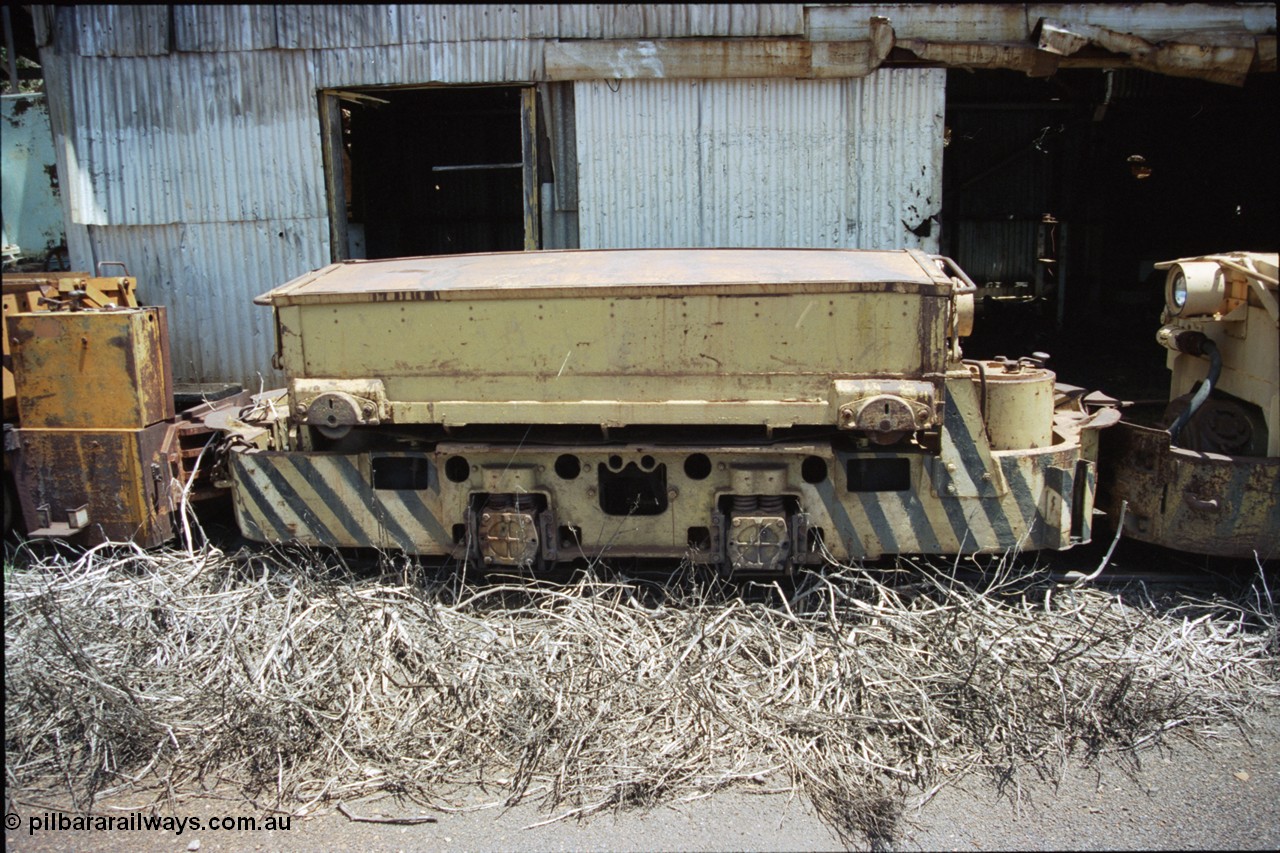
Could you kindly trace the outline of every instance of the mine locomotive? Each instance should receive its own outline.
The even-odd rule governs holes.
[[[252,540],[385,548],[454,558],[487,567],[534,568],[569,559],[615,557],[682,559],[739,572],[776,572],[825,561],[849,561],[895,553],[970,553],[1063,548],[1090,538],[1099,418],[1060,393],[1042,358],[966,361],[960,343],[971,329],[975,286],[950,259],[914,251],[710,249],[533,252],[345,262],[306,275],[259,297],[275,314],[279,363],[288,385],[274,409],[231,447],[229,469],[240,528]]]

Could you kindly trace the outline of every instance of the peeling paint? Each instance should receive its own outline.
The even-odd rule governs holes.
[[[1,112],[5,125],[0,156],[4,231],[3,240],[6,245],[17,245],[24,260],[37,261],[66,243],[58,174],[48,111],[43,93],[0,96]]]

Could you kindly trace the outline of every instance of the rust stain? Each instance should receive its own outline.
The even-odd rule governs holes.
[[[1236,457],[1194,452],[1171,446],[1168,432],[1123,422],[1101,434],[1099,504],[1113,519],[1119,517],[1122,504],[1127,501],[1123,532],[1129,537],[1178,550],[1228,557],[1249,558],[1256,552],[1269,557],[1280,553],[1280,458]]]

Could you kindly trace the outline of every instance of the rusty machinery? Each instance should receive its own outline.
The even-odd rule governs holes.
[[[74,305],[77,309],[108,306],[137,307],[136,279],[130,276],[109,277],[82,272],[39,272],[35,273],[5,273],[2,278],[3,317],[6,331],[9,316],[22,312],[46,311]],[[6,332],[3,339],[3,404],[4,420],[9,423],[17,418],[17,400],[11,362],[10,337]]]
[[[959,343],[971,330],[974,286],[951,260],[914,251],[653,249],[552,251],[345,262],[305,275],[259,298],[274,311],[279,365],[289,381],[277,411],[238,439],[228,462],[238,524],[250,539],[398,549],[516,570],[593,556],[681,558],[739,573],[786,571],[805,564],[899,553],[969,553],[1066,548],[1091,536],[1098,436],[1115,411],[1085,412],[1040,357],[966,362]]]
[[[4,274],[6,533],[16,503],[28,536],[61,538],[84,546],[106,541],[131,541],[148,548],[173,538],[173,511],[183,487],[189,500],[199,500],[217,492],[205,478],[196,483],[195,469],[200,449],[214,434],[200,422],[201,408],[176,418],[165,308],[138,306],[135,279],[127,275],[111,278],[80,273]]]
[[[1156,265],[1168,270],[1158,343],[1167,349],[1171,383],[1168,403],[1128,406],[1122,423],[1105,434],[1102,446],[1103,479],[1099,500],[1113,518],[1123,517],[1124,536],[1194,553],[1267,559],[1280,557],[1280,304],[1277,299],[1277,253],[1237,252],[1178,259]]]

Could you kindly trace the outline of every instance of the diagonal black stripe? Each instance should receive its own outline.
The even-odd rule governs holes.
[[[832,478],[828,478],[814,486],[837,530],[836,531],[846,545],[850,557],[855,559],[865,557],[866,553],[865,547],[858,536],[853,524],[849,517],[845,508],[836,496]],[[845,461],[841,458],[840,463]]]
[[[975,550],[979,547],[975,536],[969,536],[969,524],[964,512],[961,499],[947,496],[940,496],[939,501],[950,523],[956,543],[956,551],[962,553],[967,545]]]
[[[272,529],[264,531],[259,525],[260,541],[282,541],[290,541],[296,537],[291,533],[287,533],[289,527],[275,510],[270,500],[262,492],[253,478],[253,470],[261,471],[265,474],[263,457],[256,455],[251,456],[241,453],[233,455],[234,463],[241,470],[237,480],[247,497],[252,500],[258,512]]]
[[[909,520],[922,553],[939,553],[943,550],[937,538],[926,510],[917,493],[913,492],[902,493],[903,509]]]
[[[1001,460],[1004,475],[1028,531],[1028,544],[1038,542],[1046,526],[1039,506],[1033,495],[1017,459],[1005,458]]]
[[[987,472],[981,453],[968,430],[967,425],[957,406],[948,406],[946,410],[945,423],[967,473],[979,492],[982,508],[998,541],[991,543],[980,543],[986,547],[1009,547],[1017,544],[999,498],[995,496],[995,484],[982,478]]]
[[[900,546],[889,522],[884,512],[879,495],[884,493],[862,492],[858,494],[862,507],[881,546],[881,550],[885,553],[895,554],[900,552]]]
[[[280,500],[296,514],[316,541],[331,547],[339,547],[340,543],[339,539],[321,520],[312,510],[306,497],[297,492],[279,469],[279,464],[286,464],[292,454],[281,454],[280,456],[262,458],[262,472]],[[291,538],[303,541],[304,535],[296,531]]]
[[[377,496],[384,504],[391,500],[398,500],[409,515],[422,524],[427,534],[444,548],[449,548],[452,544],[452,536],[446,532],[444,528],[425,502],[415,490],[388,490],[378,492]]]
[[[339,493],[326,479],[326,473],[321,466],[316,464],[318,458],[334,458],[332,457],[314,457],[308,454],[298,453],[290,455],[289,459],[295,469],[329,511],[332,512],[347,533],[347,541],[358,547],[367,544],[368,533],[353,514],[350,508]]]
[[[944,425],[960,457],[961,462],[970,479],[981,493],[994,493],[994,485],[983,481],[982,476],[987,471],[981,453],[968,430],[968,426],[957,405],[948,405],[945,410]]]
[[[343,478],[354,493],[362,497],[366,506],[372,511],[379,524],[389,533],[399,549],[411,553],[413,552],[413,539],[400,525],[397,521],[378,505],[374,498],[371,486],[361,474],[352,457],[344,456],[333,457],[335,469]],[[380,545],[383,543],[367,543],[371,545]]]

